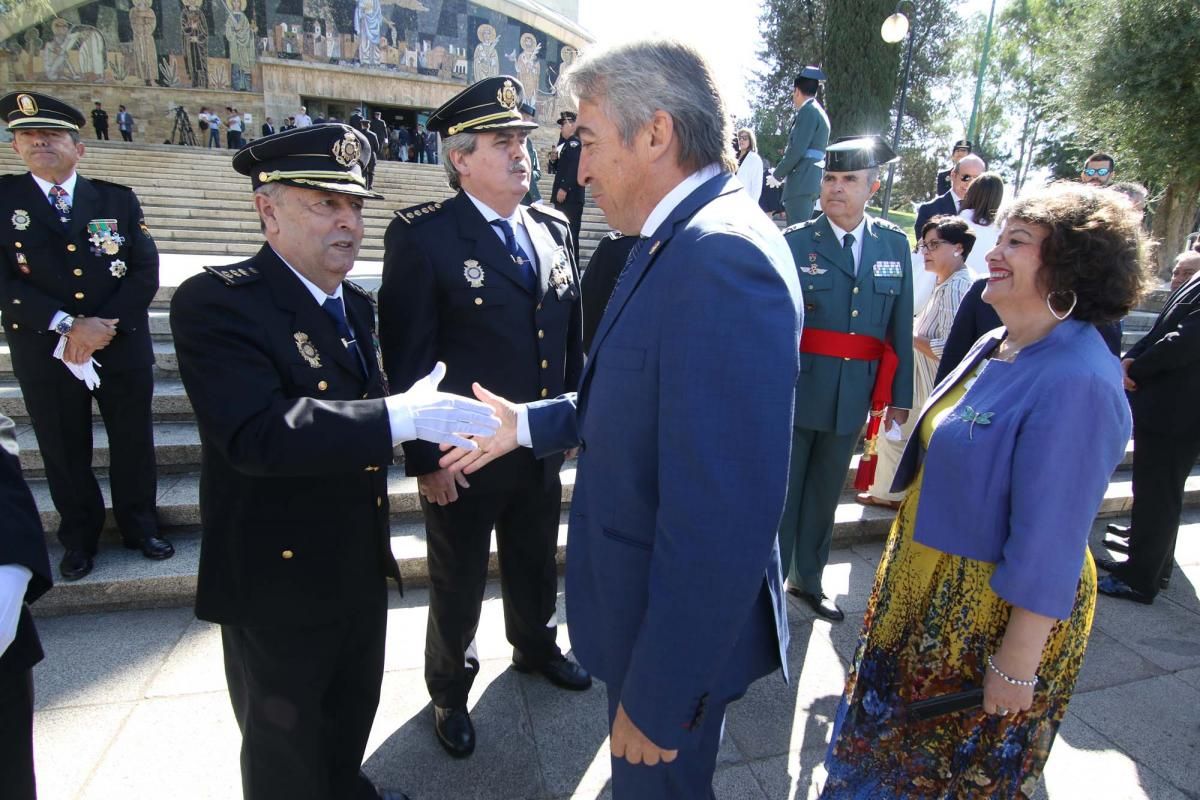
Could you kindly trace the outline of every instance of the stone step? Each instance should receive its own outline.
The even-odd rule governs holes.
[[[197,531],[169,534],[177,552],[173,558],[163,562],[146,561],[138,552],[124,549],[114,542],[106,543],[98,554],[94,572],[82,580],[69,583],[60,581],[34,608],[39,617],[130,608],[186,606],[194,602],[201,536]],[[836,511],[833,540],[834,547],[885,539],[894,518],[893,512],[857,505],[850,495],[844,495]],[[391,547],[407,586],[420,586],[428,583],[424,525],[419,516],[414,514],[391,523]],[[1117,474],[1109,488],[1097,517],[1108,518],[1126,515],[1131,505],[1131,482],[1127,474]],[[1200,469],[1196,469],[1187,481],[1184,503],[1187,508],[1200,507]],[[565,510],[559,524],[557,558],[560,567],[564,563],[567,528]],[[489,573],[494,578],[498,573],[495,539],[493,535]],[[63,551],[56,542],[50,545],[52,564],[56,567]]]
[[[157,422],[162,421],[178,421],[190,419],[193,415],[191,406],[180,380],[176,378],[156,379],[154,392],[151,402],[152,419]],[[28,422],[29,416],[17,382],[11,378],[0,378],[0,412],[18,422]],[[100,420],[100,415],[98,409],[93,402],[93,420]]]
[[[155,374],[156,378],[172,378],[178,376],[178,365],[173,342],[168,341],[154,340],[152,344],[155,356],[156,364]],[[0,342],[0,379],[15,379],[12,369],[11,348],[6,342]],[[97,361],[103,364],[103,353],[95,355]]]
[[[201,460],[199,431],[194,420],[158,421],[153,424],[157,470],[161,476],[174,475],[185,472],[198,472]],[[31,424],[25,422],[17,425],[16,432],[18,444],[20,448],[19,459],[27,481],[44,483],[44,464]],[[108,435],[103,422],[95,421],[93,425],[93,468],[100,477],[107,476],[110,463],[110,452]],[[49,503],[49,496],[46,490],[43,498]]]

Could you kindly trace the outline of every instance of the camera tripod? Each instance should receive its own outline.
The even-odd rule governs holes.
[[[179,105],[175,110],[173,127],[167,143],[191,146],[197,146],[197,144],[192,126],[186,109]]]

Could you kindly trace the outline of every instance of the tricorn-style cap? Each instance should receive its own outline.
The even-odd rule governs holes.
[[[518,108],[524,93],[523,87],[519,80],[511,76],[498,76],[480,81],[468,87],[445,103],[428,117],[425,128],[443,136],[451,136],[461,133],[473,133],[512,129],[527,129],[536,128],[537,124],[523,119]]]
[[[12,92],[0,99],[0,115],[7,121],[9,130],[53,129],[78,131],[86,119],[80,110],[52,96],[36,92]]]
[[[951,150],[957,150],[964,149],[970,152],[973,150],[973,143],[969,140],[963,139],[955,142]]]
[[[555,124],[560,125],[567,121],[575,122],[577,119],[577,113],[573,111],[569,111],[563,110]]]
[[[327,123],[293,129],[257,139],[239,150],[233,158],[233,167],[238,173],[249,176],[255,189],[265,184],[282,183],[299,187],[379,199],[384,197],[367,189],[363,170],[371,155],[371,147],[363,133],[343,123]]]
[[[851,137],[841,137],[832,145],[827,148],[825,158],[827,172],[852,172],[882,166],[898,160],[897,156],[881,137],[874,135]]]
[[[809,65],[802,68],[795,80],[794,84],[798,85],[801,80],[807,79],[819,81],[826,81],[826,74],[818,66]]]

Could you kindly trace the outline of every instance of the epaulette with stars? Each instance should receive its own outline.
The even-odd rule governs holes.
[[[376,304],[376,300],[373,294],[364,287],[350,280],[343,280],[343,286],[367,299],[373,306]]]
[[[236,264],[221,266],[205,266],[204,268],[207,272],[223,281],[227,286],[234,287],[249,284],[260,279],[261,275],[258,269],[252,266],[240,266]]]
[[[569,220],[566,215],[553,207],[542,204],[528,206],[528,211],[548,217],[563,223],[569,224]]]
[[[440,212],[444,205],[439,201],[424,203],[404,209],[395,212],[396,216],[411,225],[423,221]]]
[[[811,226],[816,220],[815,218],[796,223],[783,229],[782,233],[785,235],[791,232]]]
[[[885,230],[899,234],[907,239],[907,236],[902,228],[889,220],[885,220],[877,217],[873,217],[874,224],[878,227]]]

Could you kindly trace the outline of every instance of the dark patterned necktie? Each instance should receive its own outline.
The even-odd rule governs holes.
[[[68,225],[70,222],[72,208],[69,196],[65,189],[59,185],[54,185],[50,190],[49,194],[56,212],[60,220],[64,225]]]
[[[359,367],[364,378],[368,373],[366,365],[353,333],[349,326],[341,299],[328,297],[322,304],[322,307],[332,320],[346,350],[351,353]]]
[[[504,235],[506,248],[517,265],[528,290],[536,295],[538,291],[539,277],[532,261],[520,245],[515,236],[513,229],[507,219],[494,219],[490,224],[501,229]]]
[[[631,249],[617,277],[605,306],[605,313],[612,299],[616,294],[618,289],[626,275],[630,267],[640,255],[648,239],[647,237],[639,236],[637,241]]]

